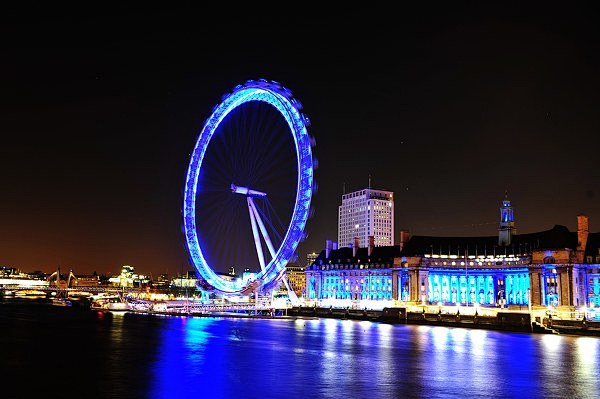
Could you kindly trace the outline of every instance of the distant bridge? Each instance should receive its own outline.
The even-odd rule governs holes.
[[[67,288],[45,285],[19,285],[16,283],[13,285],[0,285],[0,292],[6,293],[7,292],[23,292],[27,291],[31,293],[38,291],[45,293],[50,293],[54,292],[59,293],[75,293],[79,292],[100,293],[134,293],[145,292],[145,289],[135,288],[127,288],[124,292],[123,288],[108,286],[72,287]]]

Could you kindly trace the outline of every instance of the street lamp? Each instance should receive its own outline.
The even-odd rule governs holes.
[[[467,252],[465,248],[464,256],[465,270],[466,286],[468,293],[466,300],[466,305],[468,308],[469,301],[469,297],[471,294],[470,286],[469,282],[468,273],[468,261]]]

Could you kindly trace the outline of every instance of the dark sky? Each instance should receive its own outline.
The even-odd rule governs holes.
[[[396,228],[420,235],[496,235],[499,203],[507,189],[515,207],[517,233],[540,231],[559,223],[575,230],[577,213],[588,214],[592,231],[600,231],[600,56],[598,15],[584,2],[530,3],[526,7],[508,2],[422,3],[421,8],[398,4],[392,8],[343,8],[331,11],[310,9],[297,2],[274,8],[253,2],[251,6],[142,8],[131,6],[86,8],[4,9],[1,17],[0,108],[1,155],[0,160],[0,264],[28,271],[72,268],[75,273],[116,273],[126,263],[141,273],[174,273],[190,268],[181,230],[182,191],[189,157],[202,124],[223,95],[248,79],[267,78],[283,83],[303,103],[316,143],[318,193],[313,197],[314,215],[307,225],[308,239],[299,247],[298,256],[303,262],[307,252],[322,250],[326,239],[337,240],[337,210],[344,185],[348,191],[366,187],[370,173],[373,187],[395,191]]]

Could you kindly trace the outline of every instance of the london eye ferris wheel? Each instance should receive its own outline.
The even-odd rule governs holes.
[[[312,193],[316,186],[313,177],[316,164],[313,155],[314,139],[308,135],[309,118],[301,112],[302,104],[292,96],[291,91],[277,82],[261,79],[248,81],[235,87],[231,93],[224,95],[205,122],[191,154],[184,190],[183,226],[190,259],[204,281],[213,289],[226,294],[248,293],[259,288],[272,288],[282,277],[289,260],[294,258],[296,249],[305,236],[304,230],[310,211]],[[230,268],[249,272],[250,278],[233,278],[227,274]]]

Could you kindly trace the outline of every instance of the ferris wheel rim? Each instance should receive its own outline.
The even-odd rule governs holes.
[[[290,90],[275,82],[261,79],[257,81],[252,80],[235,87],[231,93],[223,96],[221,102],[213,108],[198,137],[191,156],[186,178],[183,209],[185,239],[191,262],[203,278],[213,289],[225,293],[239,293],[258,286],[267,285],[280,278],[287,262],[292,258],[299,243],[304,237],[304,230],[309,214],[313,185],[313,165],[312,146],[314,142],[307,133],[308,119],[301,111],[302,105],[292,95]],[[198,179],[206,149],[213,135],[225,117],[239,107],[252,101],[260,101],[271,104],[285,120],[294,142],[297,174],[295,201],[290,221],[282,241],[275,254],[263,270],[257,273],[257,278],[245,284],[241,281],[231,281],[220,277],[206,260],[198,238],[196,223],[196,199]]]

